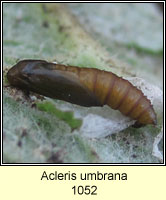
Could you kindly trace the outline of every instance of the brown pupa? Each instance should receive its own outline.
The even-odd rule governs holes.
[[[113,109],[118,110],[123,114],[135,120],[140,125],[152,124],[156,125],[156,115],[154,111],[153,107],[150,102],[144,94],[139,89],[134,86],[128,81],[118,76],[113,73],[97,69],[91,68],[83,68],[72,66],[67,66],[60,64],[56,64],[47,62],[43,60],[23,60],[19,62],[8,71],[7,77],[11,85],[24,89],[32,91],[45,96],[57,99],[62,100],[75,104],[88,107],[93,106],[102,106],[106,104]]]

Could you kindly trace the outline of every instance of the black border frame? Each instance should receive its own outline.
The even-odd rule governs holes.
[[[0,165],[3,166],[165,166],[165,145],[166,141],[165,134],[165,36],[165,1],[132,1],[132,3],[162,3],[163,5],[163,88],[164,92],[163,99],[164,104],[163,105],[163,117],[164,121],[163,134],[163,142],[164,140],[163,149],[163,163],[135,163],[137,164],[131,163],[92,163],[72,163],[74,164],[66,163],[17,163],[3,163],[3,98],[3,71],[3,67],[1,67],[1,161]],[[1,4],[1,42],[1,66],[3,66],[3,3],[77,3],[126,3],[131,3],[131,1],[82,1],[2,1]]]

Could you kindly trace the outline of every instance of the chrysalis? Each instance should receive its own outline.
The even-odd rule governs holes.
[[[110,72],[92,68],[83,68],[72,66],[66,66],[61,64],[57,64],[51,63],[41,60],[22,60],[10,69],[7,74],[7,77],[11,85],[24,89],[32,91],[45,96],[57,99],[62,100],[75,104],[88,107],[93,106],[102,106],[106,104],[113,109],[118,110],[123,114],[135,120],[140,125],[152,124],[156,125],[156,115],[150,101],[139,89],[134,86],[128,81]]]

